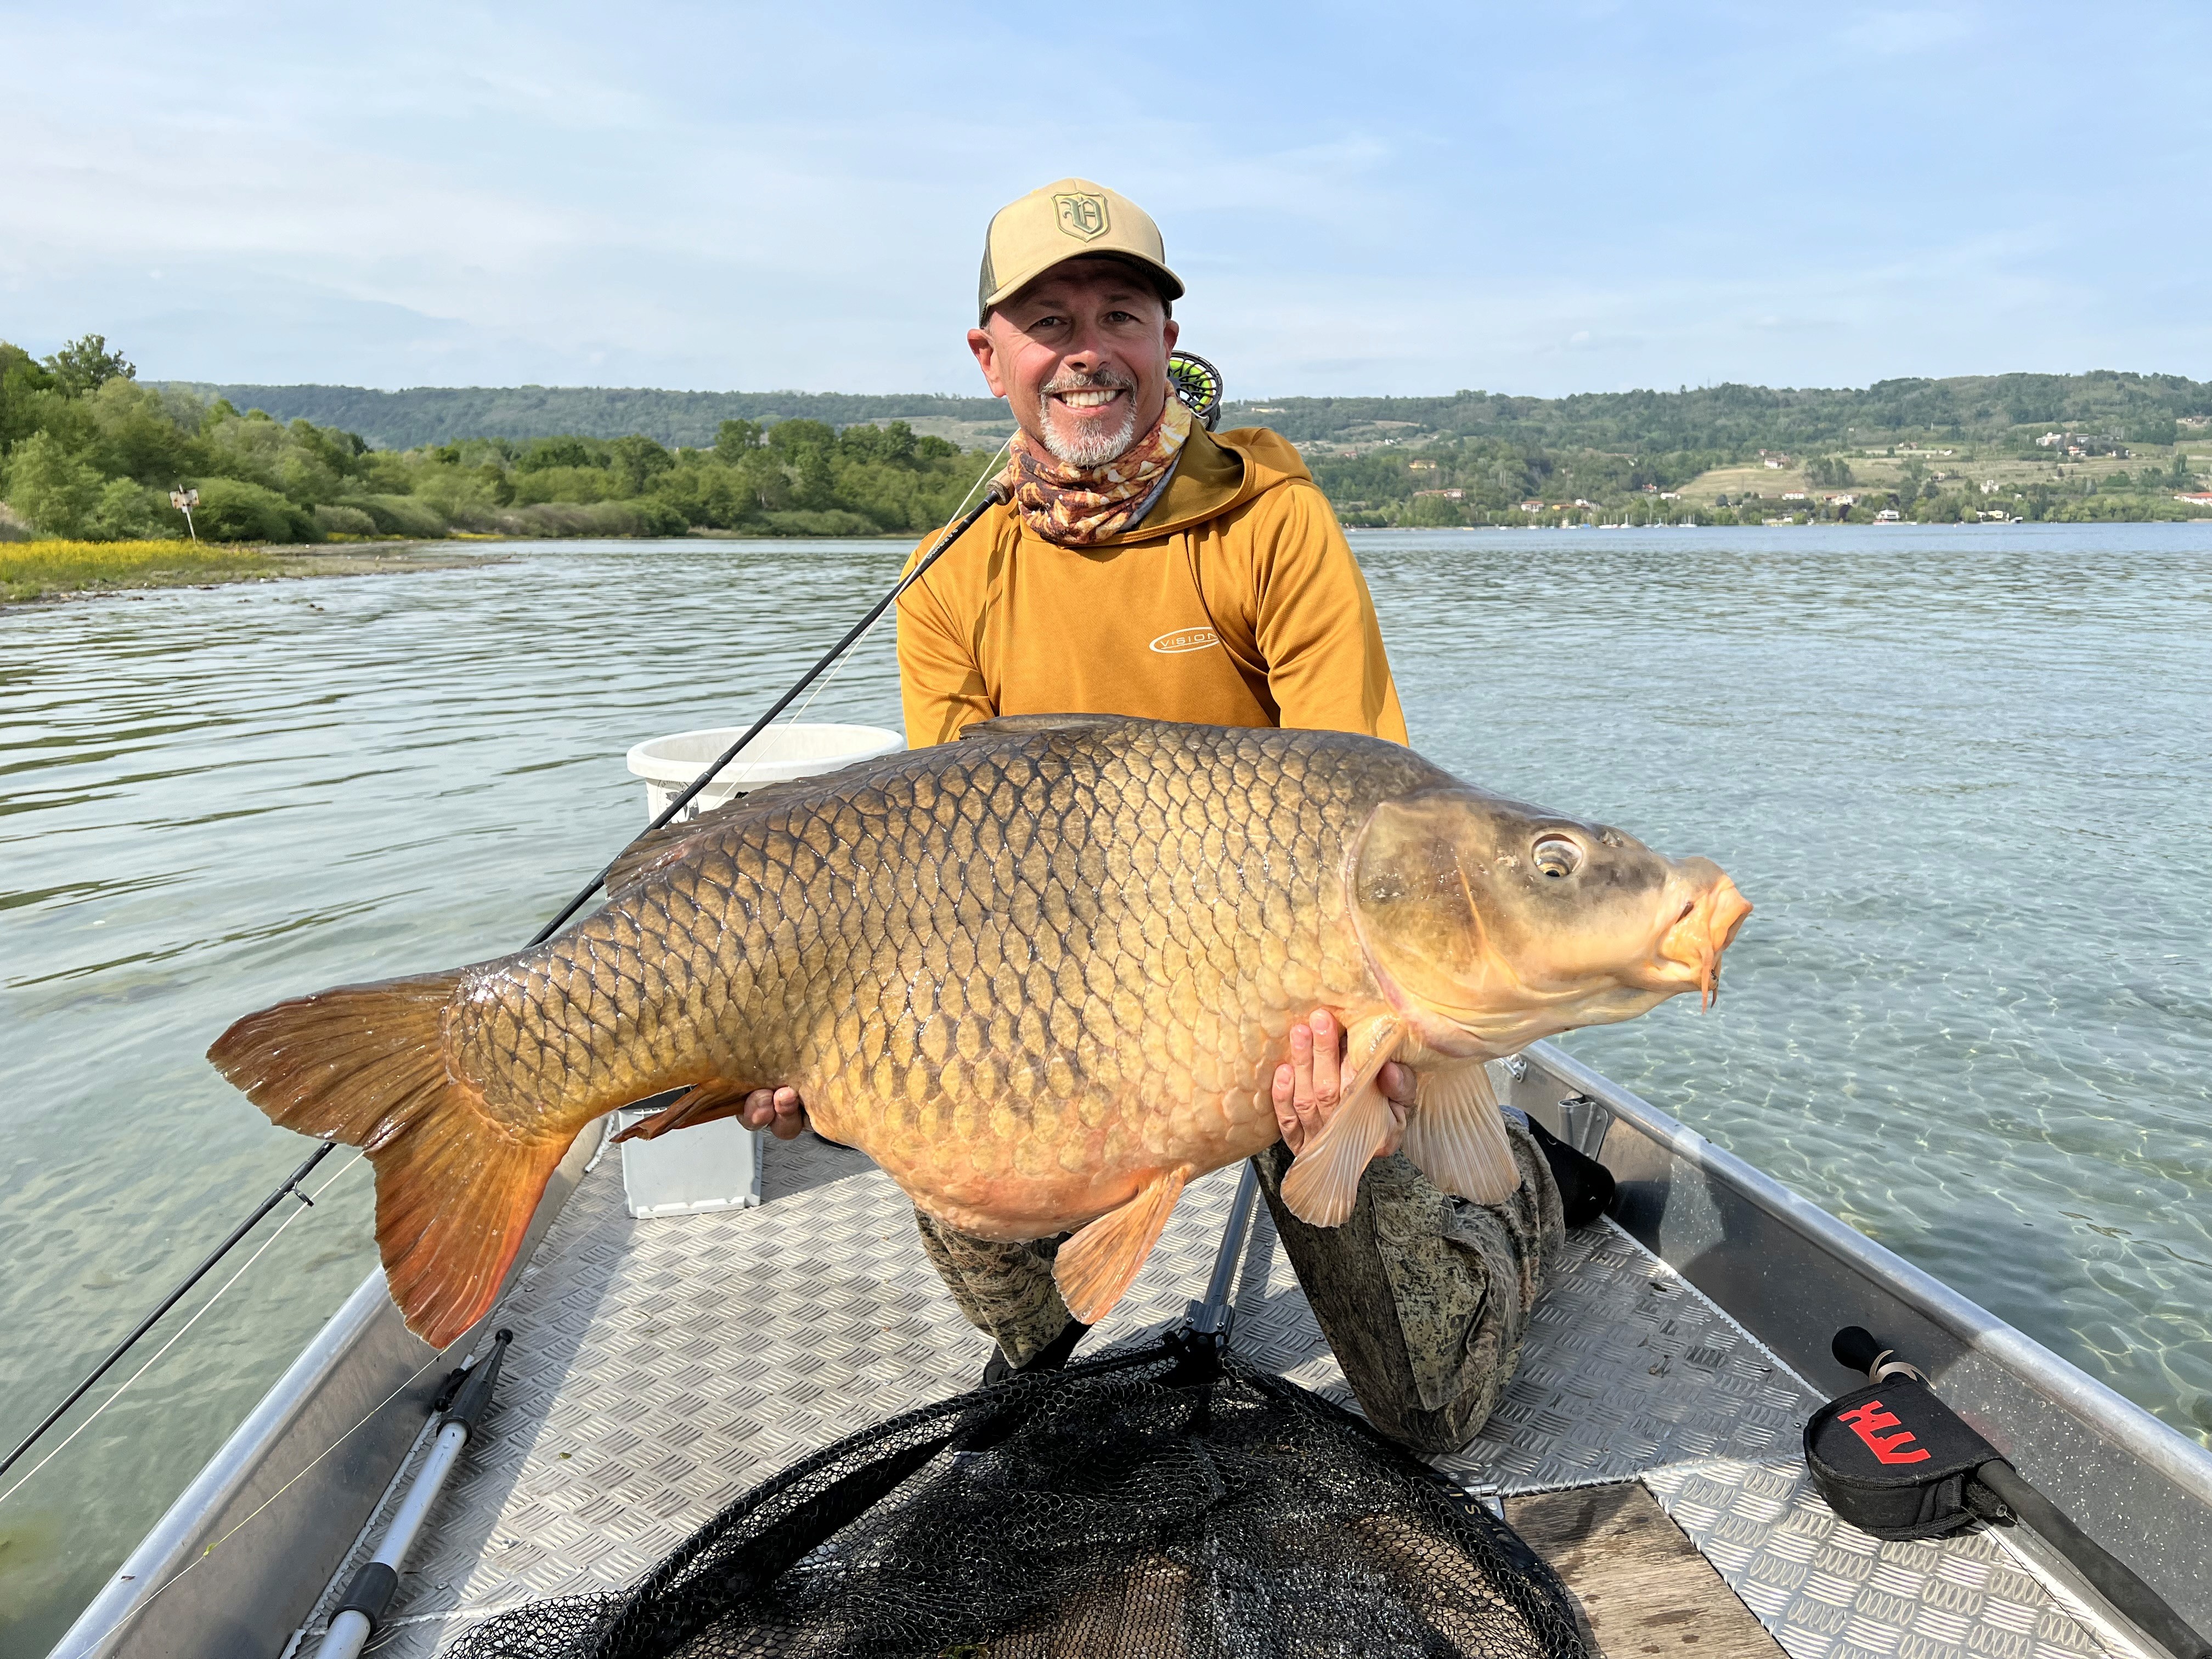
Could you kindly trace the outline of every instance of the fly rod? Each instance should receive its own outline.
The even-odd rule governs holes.
[[[988,509],[1009,499],[1005,485],[995,478],[986,486],[982,499],[951,523],[927,554],[879,599],[732,744],[700,774],[649,825],[647,834],[672,822],[726,766],[827,669],[834,664]],[[14,1465],[197,1284],[335,1148],[335,1142],[325,1142],[152,1310],[27,1436],[0,1461],[0,1474]],[[543,943],[598,892],[614,866],[610,860],[529,943]]]
[[[1012,498],[1004,481],[994,477],[984,488],[983,497],[950,524],[929,551],[908,571],[733,744],[702,771],[647,826],[647,835],[671,823],[811,684],[834,665],[929,568],[992,507]],[[334,1147],[325,1142],[177,1287],[0,1463],[0,1474],[13,1465],[204,1275],[247,1235]],[[1220,373],[1210,362],[1188,352],[1172,354],[1168,370],[1172,389],[1210,432],[1218,418],[1224,397]],[[620,854],[597,872],[528,943],[543,944],[601,890]]]
[[[684,789],[647,826],[647,835],[674,821],[702,791],[819,676],[833,665],[933,562],[992,507],[1011,500],[1011,493],[1001,479],[994,478],[985,488],[983,498],[950,525],[933,547],[755,723]],[[1212,431],[1223,408],[1223,380],[1212,363],[1189,352],[1175,352],[1169,358],[1167,374],[1170,391],[1190,410],[1194,419]],[[599,872],[529,942],[541,945],[599,892],[620,855]]]

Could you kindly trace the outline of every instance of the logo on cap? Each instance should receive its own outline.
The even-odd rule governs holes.
[[[1060,228],[1065,234],[1087,243],[1104,234],[1109,228],[1107,202],[1103,196],[1083,193],[1060,194],[1054,197]]]

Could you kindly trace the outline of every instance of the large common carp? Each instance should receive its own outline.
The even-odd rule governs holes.
[[[1666,860],[1621,832],[1482,793],[1393,743],[1339,733],[1189,726],[1097,716],[1026,716],[985,722],[958,741],[774,787],[641,839],[615,868],[605,908],[539,946],[454,971],[331,990],[248,1015],[213,1045],[210,1058],[278,1124],[366,1148],[376,1169],[378,1241],[392,1292],[414,1331],[443,1346],[486,1312],[553,1169],[586,1123],[625,1103],[688,1085],[668,1123],[728,1113],[750,1089],[793,1085],[823,1134],[863,1148],[925,1209],[974,1234],[1016,1240],[1081,1229],[1058,1253],[1057,1278],[1072,1311],[1095,1322],[1135,1277],[1186,1182],[1276,1139],[1270,1085],[1291,1024],[1327,1006],[1348,1029],[1344,1103],[1284,1180],[1285,1202],[1317,1224],[1340,1224],[1392,1121],[1375,1079],[1391,1057],[1417,1067],[1421,1087],[1403,1150],[1439,1187],[1482,1202],[1504,1198],[1518,1178],[1480,1063],[1570,1028],[1627,1018],[1683,989],[1715,990],[1719,957],[1749,907],[1711,861]]]

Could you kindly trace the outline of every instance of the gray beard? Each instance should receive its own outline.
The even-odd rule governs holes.
[[[1097,468],[1115,460],[1127,450],[1136,437],[1136,410],[1132,386],[1124,399],[1125,416],[1117,427],[1110,431],[1092,431],[1073,441],[1061,435],[1050,419],[1050,392],[1040,392],[1038,401],[1038,425],[1048,450],[1057,459],[1068,466],[1086,469]]]

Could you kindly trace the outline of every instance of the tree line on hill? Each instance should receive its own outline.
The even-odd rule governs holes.
[[[1860,389],[1774,388],[1733,384],[1679,390],[1579,394],[1549,400],[1465,390],[1447,398],[1291,398],[1228,406],[1224,417],[1231,425],[1260,418],[1297,444],[1332,441],[1395,425],[1414,438],[1494,438],[1541,447],[1649,453],[1705,450],[1747,456],[1763,447],[1798,451],[1843,447],[1887,434],[1917,434],[1952,441],[2002,440],[2021,428],[2106,432],[2131,443],[2165,445],[2175,441],[2179,420],[2212,416],[2212,384],[2179,376],[2097,371],[2076,375],[2020,374],[1932,379],[1892,379]]]
[[[2081,375],[2031,374],[1887,380],[1863,389],[1773,388],[1738,385],[1537,398],[1467,390],[1447,397],[1291,398],[1228,403],[1223,425],[1267,424],[1302,447],[1398,431],[1407,440],[1488,437],[1544,450],[1581,449],[1645,454],[1702,451],[1747,456],[1761,447],[1803,451],[1845,447],[1875,434],[1917,433],[1951,441],[1997,439],[2021,427],[2108,432],[2132,444],[2172,444],[2177,419],[2212,415],[2212,381],[2100,370]],[[379,448],[403,449],[468,438],[647,435],[670,447],[711,446],[723,420],[811,419],[840,428],[860,422],[945,416],[964,421],[1005,421],[1007,410],[999,399],[921,395],[708,392],[595,387],[416,388],[389,392],[343,386],[189,386],[199,396],[358,433]]]
[[[766,424],[793,419],[816,421],[841,429],[856,423],[946,417],[964,421],[1004,422],[1006,410],[999,399],[916,394],[864,395],[795,392],[714,392],[602,387],[420,387],[395,392],[324,385],[273,386],[191,384],[183,388],[208,399],[221,398],[240,408],[260,408],[282,422],[299,418],[359,434],[378,448],[404,449],[483,437],[521,441],[553,436],[614,438],[641,434],[673,449],[712,447],[725,421],[737,419]]]
[[[94,540],[181,538],[187,520],[169,503],[173,487],[198,490],[191,528],[209,540],[290,544],[379,535],[433,538],[457,532],[521,536],[674,535],[698,528],[787,536],[918,534],[951,517],[983,463],[945,440],[915,434],[902,422],[837,428],[817,420],[720,420],[708,445],[674,451],[647,434],[474,439],[398,451],[373,448],[357,434],[179,390],[139,384],[133,367],[100,336],[88,336],[41,360],[0,342],[0,495],[22,533]]]
[[[239,388],[277,407],[185,387],[143,385],[123,355],[94,334],[41,359],[0,341],[0,532],[106,540],[183,537],[187,526],[168,502],[172,487],[196,487],[198,533],[221,541],[301,542],[350,537],[669,535],[699,530],[780,535],[918,534],[951,517],[988,458],[885,418],[896,412],[1005,416],[997,400],[804,394],[706,394],[576,388],[428,389],[389,394],[335,387]],[[1465,392],[1449,398],[1304,398],[1228,406],[1224,425],[1267,423],[1304,446],[1317,481],[1350,526],[1474,526],[1593,518],[1612,522],[1757,522],[1788,507],[1755,498],[1694,506],[1666,499],[1701,473],[1785,444],[1807,455],[1806,477],[1825,489],[1852,483],[1847,450],[1905,433],[2039,459],[2035,441],[2049,426],[2106,434],[2105,451],[2169,444],[2212,417],[2212,385],[2175,377],[2103,374],[1885,381],[1859,392],[1726,387],[1533,399]],[[2030,520],[2181,517],[2194,475],[2179,447],[2136,469],[2025,485],[2006,497],[2004,511]],[[1968,487],[1908,461],[1899,476],[1820,516],[1969,520],[1988,507]],[[385,434],[481,421],[510,428],[392,447],[301,411],[371,415]],[[561,421],[599,430],[532,430]]]
[[[1791,501],[1779,488],[1693,503],[1680,499],[1680,487],[1710,469],[1743,459],[1732,451],[1680,451],[1641,457],[1593,449],[1551,449],[1486,438],[1464,438],[1355,454],[1310,456],[1310,467],[1345,524],[1354,528],[1480,526],[1585,522],[1721,526],[1769,523],[1778,518],[1868,524],[1888,516],[1923,523],[1954,523],[1995,516],[2055,522],[2148,521],[2197,518],[2208,509],[2176,499],[2200,485],[2191,456],[2179,445],[2165,455],[2142,454],[2114,444],[2109,452],[2142,463],[2137,468],[2009,484],[1990,493],[1963,477],[1933,471],[1918,457],[1905,459],[1893,479],[1861,481],[1847,457],[1828,453],[1800,462],[1806,489]],[[2015,437],[1984,453],[2050,465],[2032,437]]]

